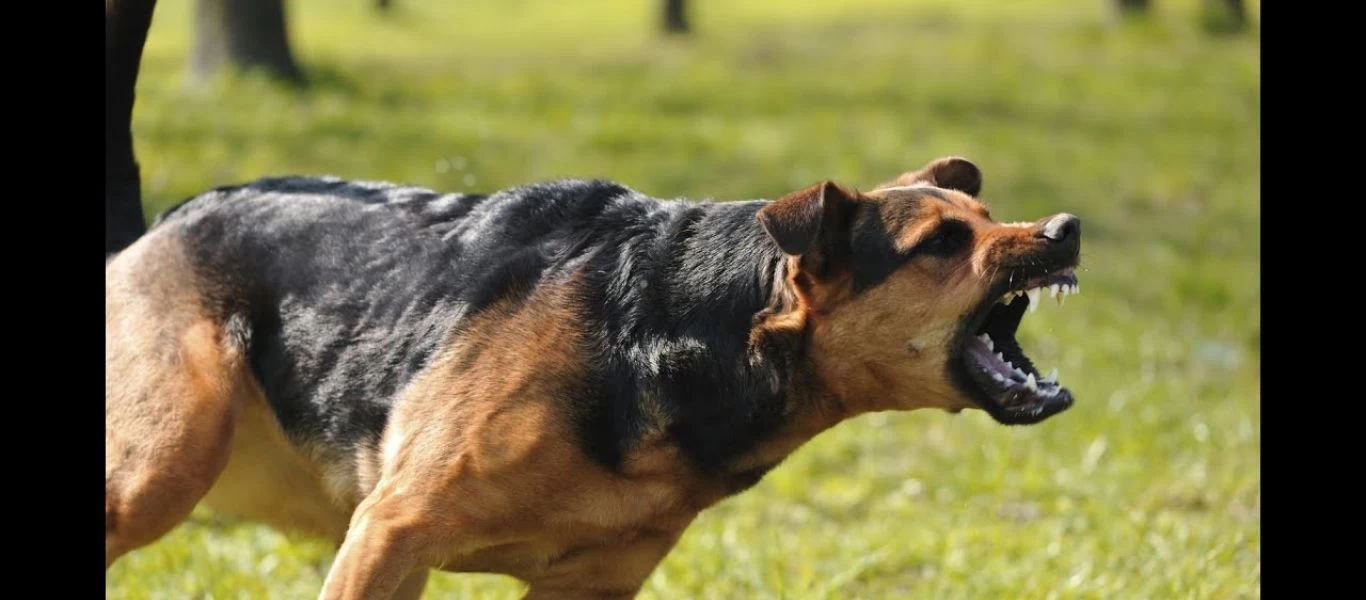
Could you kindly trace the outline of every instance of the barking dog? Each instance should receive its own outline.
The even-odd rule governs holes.
[[[529,583],[528,598],[632,597],[700,511],[751,486],[817,433],[864,412],[977,408],[1004,424],[1035,424],[1070,407],[1073,397],[1055,378],[1040,374],[1015,341],[1016,327],[1044,290],[1058,298],[1076,292],[1081,222],[1067,213],[1015,225],[995,223],[980,200],[979,168],[962,158],[943,158],[863,194],[828,181],[768,201],[710,202],[663,201],[605,181],[564,180],[473,196],[330,178],[284,178],[213,190],[164,213],[145,235],[106,264],[106,564],[170,531],[201,501],[219,511],[325,537],[339,546],[320,597],[333,599],[416,598],[430,569],[508,574]]]

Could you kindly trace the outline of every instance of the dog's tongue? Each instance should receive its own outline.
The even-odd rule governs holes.
[[[1013,380],[1022,382],[1026,380],[1026,374],[1007,364],[1004,359],[987,346],[985,342],[980,337],[969,341],[965,350],[972,362],[987,370],[1000,381]]]

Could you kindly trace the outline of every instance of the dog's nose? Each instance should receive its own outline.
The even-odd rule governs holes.
[[[1075,242],[1080,234],[1080,219],[1074,215],[1067,213],[1063,213],[1054,216],[1045,222],[1040,229],[1037,235],[1056,243]]]

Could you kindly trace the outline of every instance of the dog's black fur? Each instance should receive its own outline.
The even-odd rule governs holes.
[[[569,285],[577,298],[593,371],[580,396],[572,399],[581,446],[600,464],[613,469],[646,426],[662,426],[696,467],[716,474],[782,422],[791,361],[801,360],[797,344],[777,343],[754,356],[747,337],[756,314],[774,303],[785,265],[783,253],[754,216],[768,201],[704,202],[654,199],[617,184],[598,180],[564,180],[504,190],[490,195],[441,194],[422,188],[330,178],[284,177],[217,189],[189,200],[159,216],[152,228],[180,235],[222,321],[235,324],[257,377],[285,432],[296,441],[342,459],[359,444],[376,444],[396,396],[452,334],[494,303],[517,302],[538,285]],[[642,396],[657,401],[665,423],[652,423],[640,404]],[[738,475],[740,489],[757,482],[763,471]]]

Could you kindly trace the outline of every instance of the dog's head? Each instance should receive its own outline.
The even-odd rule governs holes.
[[[983,184],[979,168],[963,158],[943,158],[862,194],[826,181],[784,196],[759,211],[758,220],[788,258],[788,282],[809,341],[809,354],[823,386],[846,402],[865,410],[940,408],[955,412],[964,408],[981,408],[1002,424],[1034,424],[1068,408],[1074,399],[1053,374],[1042,374],[1020,348],[1014,334],[1023,316],[1041,302],[1079,291],[1073,270],[1079,262],[1080,220],[1071,214],[1056,214],[1028,223],[996,223],[977,197]]]

